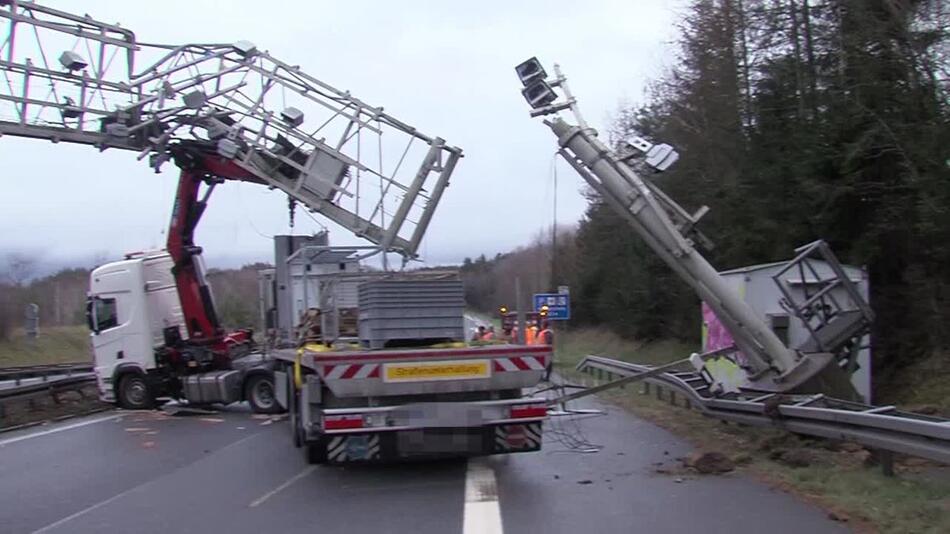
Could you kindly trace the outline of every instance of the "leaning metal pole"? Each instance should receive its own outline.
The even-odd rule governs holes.
[[[544,121],[558,138],[559,153],[631,226],[655,253],[710,306],[731,334],[737,347],[745,355],[750,389],[775,392],[795,390],[813,385],[812,380],[828,368],[834,355],[822,352],[805,354],[789,349],[755,312],[694,247],[692,242],[671,219],[669,212],[671,200],[658,198],[656,186],[639,177],[624,159],[598,139],[596,131],[585,124],[577,109],[576,100],[568,89],[566,79],[556,66],[556,78],[549,83],[543,80],[543,69],[538,66],[534,70],[542,74],[529,79],[524,94],[533,108],[531,116],[554,114],[570,108],[579,125],[572,125],[559,117]],[[562,103],[555,103],[552,87],[560,87],[567,100]]]
[[[591,172],[581,175],[596,189],[605,193],[622,205],[631,225],[650,247],[692,287],[700,298],[714,310],[719,318],[728,324],[738,347],[747,357],[755,359],[756,371],[761,372],[773,368],[778,371],[790,370],[796,367],[798,359],[758,317],[733,289],[729,287],[718,273],[677,230],[644,182],[605,145],[597,138],[593,129],[582,129],[557,118],[547,123],[558,138],[559,145],[568,151],[561,156],[575,159]]]

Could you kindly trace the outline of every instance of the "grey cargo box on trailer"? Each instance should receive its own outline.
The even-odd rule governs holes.
[[[359,288],[359,335],[362,346],[374,349],[382,348],[393,342],[405,342],[415,340],[433,340],[460,341],[465,339],[464,320],[464,290],[462,281],[456,275],[433,278],[411,277],[396,277],[364,282]]]

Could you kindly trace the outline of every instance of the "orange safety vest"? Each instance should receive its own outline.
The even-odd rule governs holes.
[[[483,335],[481,339],[484,340],[490,340],[494,339],[494,335],[493,332],[488,331]]]
[[[535,343],[538,345],[553,345],[553,331],[547,328],[540,331],[537,335]]]
[[[531,326],[526,329],[525,336],[525,342],[527,345],[531,345],[535,344],[536,335],[539,329],[535,326]]]

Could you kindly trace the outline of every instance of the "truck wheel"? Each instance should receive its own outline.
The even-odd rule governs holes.
[[[154,401],[145,378],[138,374],[126,374],[120,380],[118,386],[118,404],[123,408],[131,410],[142,410],[151,408]]]
[[[305,442],[303,449],[305,457],[308,464],[324,464],[327,460],[327,451],[326,442],[322,439],[315,441]]]
[[[255,375],[250,378],[247,383],[245,389],[245,397],[248,401],[254,413],[269,414],[281,413],[282,409],[277,400],[275,394],[273,379],[272,377],[263,375]]]

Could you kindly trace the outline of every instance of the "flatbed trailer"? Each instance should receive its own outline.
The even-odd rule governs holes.
[[[277,399],[289,410],[294,445],[303,448],[308,463],[370,462],[500,454],[541,450],[543,423],[547,417],[547,401],[524,393],[542,380],[553,357],[551,346],[527,346],[506,344],[475,347],[330,351],[303,348],[274,351],[278,362],[275,378]]]

